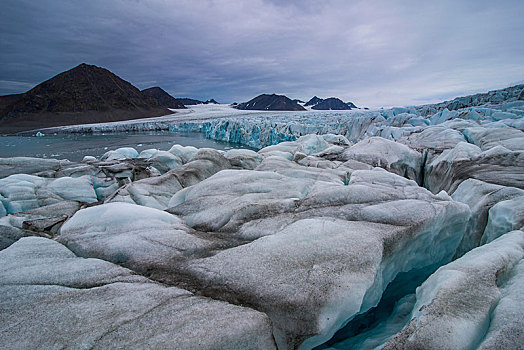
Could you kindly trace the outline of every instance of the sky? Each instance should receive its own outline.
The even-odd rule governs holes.
[[[158,85],[174,96],[216,100],[223,103],[244,102],[262,93],[277,93],[306,101],[314,95],[325,98],[334,96],[361,106],[375,107],[425,104],[524,83],[524,0],[423,1],[259,0],[13,0],[0,0],[0,95],[23,92],[61,72],[84,62],[106,68],[141,89]]]

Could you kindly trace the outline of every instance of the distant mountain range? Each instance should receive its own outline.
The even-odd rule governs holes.
[[[247,102],[231,105],[235,108],[245,110],[270,110],[293,111],[300,111],[307,110],[302,106],[313,106],[310,108],[317,110],[350,110],[357,107],[351,102],[346,103],[339,99],[334,97],[323,99],[315,96],[305,103],[298,99],[292,100],[283,95],[270,94],[262,94]]]
[[[264,110],[297,111],[304,111],[305,109],[300,105],[296,102],[283,95],[270,94],[263,94],[254,98],[247,102],[241,103],[233,107],[235,108],[245,110]]]
[[[104,68],[83,63],[42,83],[25,93],[4,96],[0,96],[0,133],[13,133],[56,126],[108,122],[160,116],[173,113],[168,109],[183,109],[187,106],[202,104],[218,104],[213,98],[206,101],[188,98],[175,98],[158,86],[141,90]],[[324,99],[315,96],[306,103],[298,99],[292,100],[283,95],[271,94],[262,94],[247,102],[231,105],[235,108],[243,110],[294,111],[305,111],[304,105],[316,110],[349,110],[357,107],[351,102],[346,103],[335,97]]]
[[[25,93],[0,97],[0,107],[4,107],[0,110],[0,133],[12,133],[34,129],[54,126],[117,121],[166,115],[173,113],[165,107],[165,103],[154,97],[156,89],[151,92],[143,93],[131,84],[103,68],[83,63],[42,83]]]
[[[357,107],[351,102],[346,103],[339,99],[334,97],[329,98],[325,99],[317,98],[319,97],[315,96],[309,100],[304,106],[313,106],[310,108],[317,110],[350,110]]]
[[[194,99],[188,98],[177,98],[177,100],[181,102],[185,106],[193,105],[206,104],[218,104],[218,102],[213,99],[210,99],[206,101],[202,101]]]

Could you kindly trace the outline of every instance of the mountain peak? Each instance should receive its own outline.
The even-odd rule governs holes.
[[[351,107],[339,99],[334,97],[329,97],[331,98],[324,99],[314,105],[313,105],[312,109],[319,110],[349,110],[352,108]]]
[[[302,106],[288,98],[287,96],[274,94],[262,94],[247,102],[239,104],[234,108],[245,110],[270,110],[297,111],[301,111],[305,110]]]
[[[147,96],[155,99],[159,106],[167,108],[180,109],[186,109],[182,102],[172,96],[160,87],[156,86],[142,90],[141,93],[145,96]]]
[[[114,121],[166,115],[171,113],[168,109],[162,108],[156,99],[143,94],[134,86],[106,69],[84,63],[59,74],[39,84],[24,94],[18,99],[0,111],[0,129],[4,132],[13,132],[53,126]]]

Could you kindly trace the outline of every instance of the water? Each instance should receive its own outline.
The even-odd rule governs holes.
[[[225,150],[236,148],[250,148],[239,144],[206,139],[202,133],[194,132],[183,133],[163,131],[148,132],[97,134],[64,134],[46,135],[42,137],[28,136],[0,136],[0,158],[22,156],[45,158],[66,159],[73,161],[81,161],[84,156],[88,155],[99,157],[109,150],[113,150],[122,147],[133,147],[139,152],[143,150],[153,148],[163,150],[168,150],[175,144],[200,148],[204,147]]]

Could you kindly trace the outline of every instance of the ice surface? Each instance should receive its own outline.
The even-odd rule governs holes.
[[[98,200],[92,184],[88,178],[84,177],[73,178],[69,177],[64,177],[56,179],[48,179],[36,176],[23,174],[16,174],[0,179],[0,190],[1,200],[8,214],[29,210],[41,206],[56,203],[62,200],[76,200],[91,203]]]
[[[157,169],[162,173],[172,170],[184,164],[183,160],[179,157],[167,151],[156,151],[152,156],[147,158],[150,162],[151,166],[155,167]]]
[[[96,257],[116,263],[124,264],[139,270],[146,270],[148,264],[153,261],[157,266],[163,263],[167,263],[178,255],[191,253],[203,249],[211,243],[191,234],[192,230],[182,221],[175,216],[159,210],[142,206],[126,203],[109,203],[102,205],[80,210],[62,226],[58,240],[66,245],[77,254],[84,257]]]
[[[475,145],[464,142],[460,142],[451,149],[443,151],[439,156],[434,159],[425,167],[424,186],[436,193],[442,190],[449,191],[455,179],[453,172],[455,167],[461,166],[460,164],[470,161],[482,153],[481,149]]]
[[[499,202],[492,207],[489,211],[488,221],[481,240],[482,243],[489,243],[505,233],[516,229],[520,229],[524,227],[524,195],[521,195],[524,191],[520,191],[521,196],[515,196],[514,198]]]
[[[512,349],[517,349],[524,344],[524,335],[522,331],[524,328],[524,317],[522,311],[524,308],[524,299],[522,296],[522,290],[524,290],[524,260],[521,259],[519,263],[515,266],[502,287],[499,301],[491,314],[490,324],[486,334],[478,349],[486,350],[495,348]]]
[[[374,166],[382,167],[394,173],[407,177],[407,178],[420,181],[420,174],[422,158],[421,154],[406,146],[380,137],[371,137],[356,144],[348,148],[342,155],[342,160],[348,160],[353,159]]]
[[[479,146],[483,151],[499,145],[503,146],[508,149],[516,151],[517,150],[524,150],[524,134],[521,130],[510,128],[494,128],[475,127],[473,128],[464,129],[464,134],[468,141]]]
[[[47,189],[61,197],[67,200],[72,200],[89,203],[97,202],[97,196],[93,187],[93,184],[88,176],[74,177],[62,177],[55,180],[51,181],[47,187]]]
[[[131,183],[119,189],[115,193],[108,201],[113,202],[121,202],[134,203],[160,209],[166,209],[171,198],[174,194],[183,188],[197,183],[221,170],[230,168],[231,164],[222,154],[215,150],[211,149],[200,149],[191,159],[189,162],[166,173],[161,176],[145,178]]]
[[[177,156],[185,163],[189,161],[197,154],[198,150],[197,148],[190,146],[173,145],[169,150],[169,152],[176,156]]]
[[[412,310],[411,320],[404,329],[385,345],[382,349],[415,348],[438,349],[469,349],[478,347],[486,334],[501,338],[502,342],[517,344],[522,341],[522,333],[515,330],[523,324],[522,314],[507,307],[511,304],[518,308],[523,302],[522,294],[515,293],[515,289],[522,285],[521,272],[522,260],[524,256],[524,231],[514,231],[504,235],[491,243],[472,250],[459,259],[442,267],[425,281],[416,293],[417,300]],[[499,310],[492,328],[491,323],[493,310]],[[507,321],[509,327],[501,327],[501,320]],[[513,328],[513,334],[506,334],[505,338],[498,331],[510,333]],[[488,341],[494,341],[488,337]]]
[[[138,152],[135,149],[131,147],[122,147],[124,148],[119,148],[113,151],[109,151],[104,154],[101,158],[101,160],[115,160],[130,159],[135,158],[139,156]]]
[[[468,179],[460,184],[460,185],[451,197],[455,200],[469,205],[472,213],[462,242],[457,252],[458,257],[462,255],[468,251],[480,245],[483,236],[488,222],[488,211],[497,203],[518,197],[520,201],[524,201],[524,191],[513,187],[506,187],[485,182],[473,179]],[[515,228],[518,224],[511,225],[506,223],[503,228],[497,227],[498,235],[505,233]],[[507,219],[511,216],[518,217],[517,213],[511,208],[508,212]],[[501,210],[494,210],[495,219],[491,218],[492,221],[498,221],[495,216]]]
[[[438,199],[412,181],[385,171],[354,171],[349,185],[305,178],[284,176],[277,173],[258,171],[223,171],[179,193],[168,211],[176,214],[192,227],[201,231],[227,232],[227,237],[254,241],[219,253],[211,257],[188,262],[187,274],[211,295],[226,295],[228,299],[246,302],[269,314],[276,327],[277,342],[284,348],[297,346],[310,337],[316,335],[302,345],[307,348],[326,341],[347,319],[375,305],[386,286],[400,271],[408,271],[416,265],[433,263],[451,258],[462,237],[463,229],[469,214],[468,206]]]
[[[251,170],[257,167],[262,161],[263,157],[256,152],[251,150],[241,149],[234,149],[227,151],[224,155],[224,157],[229,160],[232,166],[244,169],[248,169]]]
[[[94,132],[137,130],[199,131],[214,139],[234,141],[260,148],[258,152],[247,150],[220,151],[175,145],[140,152],[127,147],[109,151],[100,159],[86,158],[82,163],[15,158],[0,160],[0,260],[1,313],[8,325],[0,347],[26,346],[64,347],[81,345],[90,348],[125,347],[174,348],[273,348],[276,341],[281,349],[311,348],[335,337],[325,346],[369,348],[386,344],[386,348],[489,348],[499,344],[510,349],[522,344],[522,231],[507,232],[523,227],[524,153],[523,147],[524,109],[520,88],[461,98],[434,105],[376,110],[281,112],[238,111],[225,106],[200,106],[166,117],[59,129]]]
[[[160,150],[156,149],[147,149],[142,151],[141,151],[138,156],[138,158],[144,158],[146,159],[151,157]]]
[[[0,179],[14,174],[33,174],[38,173],[43,171],[54,170],[58,170],[62,164],[67,162],[54,159],[44,159],[24,157],[14,157],[12,158],[0,158]]]
[[[443,152],[425,167],[424,185],[435,193],[445,190],[450,193],[454,192],[463,180],[470,178],[474,178],[485,182],[524,189],[524,176],[522,176],[522,170],[524,167],[524,151],[512,151],[507,149],[502,146],[496,146],[490,149],[480,153],[480,149],[474,145],[466,143],[460,143],[451,150]]]
[[[24,238],[0,253],[0,291],[4,297],[0,303],[3,332],[0,342],[1,348],[32,348],[36,346],[46,348],[89,348],[98,349],[139,347],[152,348],[180,348],[203,349],[216,348],[269,349],[275,348],[268,317],[253,310],[193,295],[188,291],[173,287],[166,287],[135,274],[129,270],[102,260],[79,258],[61,244],[45,238]],[[15,323],[17,327],[5,327]]]

